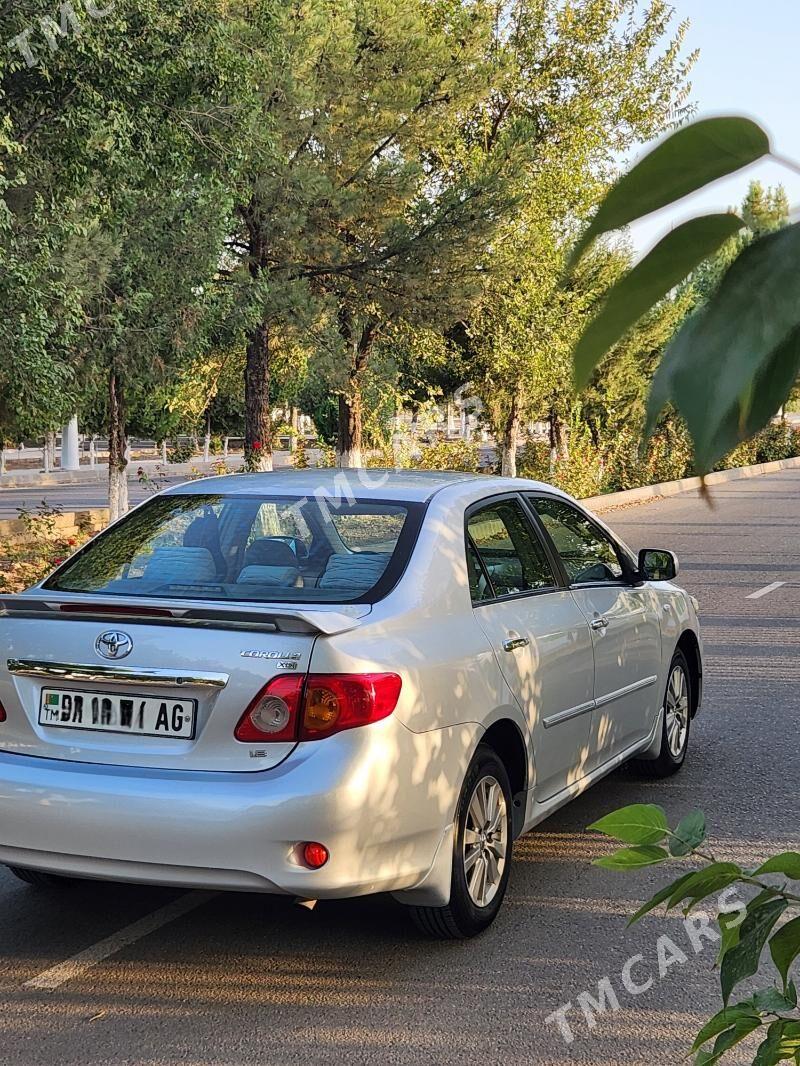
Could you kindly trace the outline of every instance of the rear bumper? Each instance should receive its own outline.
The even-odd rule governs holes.
[[[132,769],[0,754],[0,863],[88,878],[286,894],[312,898],[334,898],[413,888],[426,879],[453,814],[461,782],[477,737],[464,728],[415,735],[394,718],[317,742],[302,744],[277,769],[251,773],[201,773]],[[324,842],[332,857],[321,870],[309,870],[301,864],[298,845],[307,840]]]

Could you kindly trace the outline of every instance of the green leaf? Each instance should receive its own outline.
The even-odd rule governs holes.
[[[781,1033],[778,1051],[782,1059],[791,1058],[796,1058],[800,1053],[800,1022],[787,1020],[776,1023],[781,1026]]]
[[[731,449],[766,425],[789,393],[800,367],[800,223],[756,240],[738,256],[704,309],[688,318],[670,344],[655,375],[648,400],[647,434],[651,433],[663,405],[671,401],[684,417],[695,445],[696,470],[706,474]]]
[[[580,389],[586,385],[594,369],[608,351],[631,329],[633,325],[705,259],[718,249],[742,227],[742,221],[732,214],[717,214],[690,220],[669,233],[658,245],[625,276],[611,288],[602,307],[580,338],[574,353],[574,376],[576,387]]]
[[[669,856],[668,852],[662,848],[648,845],[622,849],[609,856],[594,860],[593,865],[605,868],[619,870],[629,870],[638,869],[657,864],[667,860]]]
[[[779,1049],[781,1036],[782,1026],[781,1022],[773,1022],[767,1030],[767,1037],[758,1048],[753,1062],[753,1066],[773,1066],[780,1061],[779,1054]]]
[[[576,263],[590,243],[600,234],[620,228],[700,189],[719,178],[732,173],[767,155],[771,150],[768,136],[756,123],[746,118],[730,116],[701,120],[681,128],[659,144],[628,172],[617,181],[601,204],[590,225],[571,253],[570,266]]]
[[[744,1018],[754,1018],[757,1014],[750,1005],[737,1005],[724,1008],[712,1017],[699,1031],[691,1048],[691,1052],[695,1052],[705,1043]]]
[[[711,1066],[722,1058],[726,1052],[743,1040],[762,1025],[761,1019],[751,1014],[738,1020],[732,1028],[726,1030],[720,1034],[715,1042],[712,1053],[700,1052],[697,1057],[696,1062],[706,1066]]]
[[[775,933],[770,941],[770,952],[774,963],[781,977],[784,987],[787,986],[788,973],[794,961],[800,954],[800,915],[790,921]]]
[[[755,870],[754,875],[756,876],[768,873],[781,873],[793,880],[800,880],[800,853],[796,852],[785,852],[772,857]]]
[[[722,961],[720,976],[723,998],[723,1002],[727,1005],[731,993],[738,983],[757,972],[763,948],[772,929],[780,916],[789,904],[785,899],[777,899],[764,904],[754,913],[748,913],[741,927],[739,943],[728,952]]]
[[[698,810],[688,815],[679,823],[669,841],[669,848],[670,854],[676,857],[688,855],[706,839],[706,825],[704,813]]]
[[[718,922],[722,936],[719,951],[714,965],[719,966],[726,953],[739,942],[743,920],[739,911],[729,917],[721,913],[718,917]],[[745,916],[752,913],[771,899],[777,898],[778,893],[769,887],[762,891],[747,904]]]
[[[648,901],[641,906],[628,921],[629,926],[634,924],[661,904],[665,902],[688,881],[696,876],[694,871],[693,871],[682,876],[678,879],[660,890]]]
[[[716,960],[716,965],[719,966],[727,953],[729,951],[738,944],[740,938],[741,922],[737,922],[740,915],[731,915],[729,920],[727,915],[720,915],[718,921],[719,926],[721,933],[721,940],[719,949]]]
[[[659,843],[667,835],[669,827],[665,812],[659,806],[647,804],[634,804],[615,811],[589,826],[589,829],[630,844],[643,845]]]
[[[690,907],[706,898],[713,893],[721,891],[742,877],[742,869],[734,863],[715,863],[692,874],[682,883],[676,884],[675,890],[668,900],[667,907],[669,909],[681,902],[688,901]]]
[[[749,1000],[755,1010],[761,1013],[769,1013],[776,1014],[793,1010],[796,1004],[792,999],[785,995],[778,988],[768,988],[756,992]]]

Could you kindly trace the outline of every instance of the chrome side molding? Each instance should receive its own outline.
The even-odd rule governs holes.
[[[52,681],[87,682],[119,684],[132,684],[154,686],[182,686],[224,688],[229,680],[229,675],[225,673],[198,671],[191,674],[179,674],[169,670],[155,669],[144,669],[61,663],[26,659],[8,659],[7,664],[9,672],[15,675],[46,679]]]

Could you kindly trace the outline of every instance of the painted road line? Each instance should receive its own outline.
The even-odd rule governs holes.
[[[64,961],[24,983],[23,988],[50,991],[77,977],[115,953],[180,917],[201,906],[219,894],[215,892],[197,891],[183,894],[175,900]]]
[[[784,581],[776,581],[760,589],[753,593],[749,594],[746,598],[755,600],[763,597],[778,589],[787,583]]]

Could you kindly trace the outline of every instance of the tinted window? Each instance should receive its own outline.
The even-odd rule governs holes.
[[[382,596],[395,582],[411,550],[422,515],[422,505],[393,502],[351,501],[201,494],[164,496],[153,499],[90,543],[48,579],[45,588],[68,592],[90,592],[127,596],[300,603],[369,601],[373,594]]]
[[[582,513],[565,502],[548,498],[533,498],[532,502],[554,544],[572,584],[578,584],[617,580],[621,579],[623,572],[615,546],[602,531]]]
[[[487,598],[481,586],[481,578],[490,581],[494,596],[498,597],[553,587],[555,581],[541,544],[531,531],[520,502],[512,500],[503,500],[473,513],[468,521],[468,535],[479,555],[484,571],[476,573],[475,567],[470,565],[471,581],[474,602]]]
[[[395,508],[382,504],[370,508],[363,506],[354,512],[349,507],[331,512],[331,520],[339,537],[348,549],[355,552],[392,552],[400,535],[406,515],[405,509],[401,507]]]

